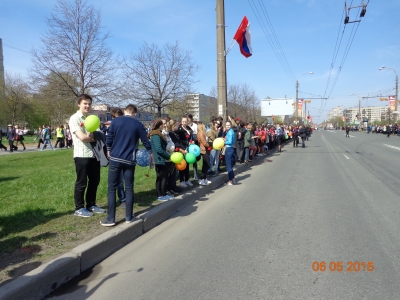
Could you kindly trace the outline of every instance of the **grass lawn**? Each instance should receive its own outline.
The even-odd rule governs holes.
[[[99,222],[106,216],[98,214],[90,218],[80,218],[74,216],[74,204],[73,193],[75,178],[75,168],[72,149],[53,151],[49,150],[43,151],[0,155],[0,272],[0,284],[11,277],[16,277],[29,271],[46,261],[65,252],[107,230],[107,228],[100,226]],[[155,185],[155,171],[137,166],[135,173],[135,211],[147,209],[152,206],[156,198]],[[97,195],[97,205],[103,208],[107,208],[107,180],[108,168],[101,168],[101,180]],[[117,207],[116,222],[125,222],[125,213],[123,209]],[[26,143],[33,142],[31,137],[26,137]],[[201,160],[198,164],[201,171]],[[148,173],[149,177],[144,175]]]

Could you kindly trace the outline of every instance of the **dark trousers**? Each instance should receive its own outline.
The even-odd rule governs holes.
[[[6,146],[3,145],[1,141],[0,142],[0,148],[7,150]]]
[[[168,167],[165,165],[155,165],[156,175],[156,189],[157,197],[164,196],[165,196],[167,191],[168,175]]]
[[[40,145],[43,144],[44,144],[44,142],[42,138],[39,138],[38,144],[37,148],[40,148]]]
[[[201,154],[202,158],[203,158],[203,162],[202,169],[201,179],[206,179],[207,177],[208,170],[210,166],[210,158],[209,154],[205,153],[207,154]]]
[[[241,162],[243,162],[244,154],[244,141],[237,141],[236,148],[236,152],[237,160]]]
[[[116,202],[116,194],[117,188],[120,182],[122,172],[123,174],[123,180],[125,184],[126,206],[126,220],[131,220],[133,215],[134,195],[133,189],[134,185],[134,180],[135,166],[117,162],[110,160],[109,166],[108,179],[108,209],[107,211],[108,215],[107,219],[110,221],[115,222]]]
[[[62,148],[64,147],[64,138],[63,137],[57,138],[55,146],[56,148],[59,143],[59,147]]]
[[[10,153],[11,152],[13,152],[13,150],[17,150],[17,145],[16,147],[13,143],[13,140],[9,140]]]
[[[302,141],[302,148],[305,148],[305,141],[306,137],[301,137]]]
[[[183,171],[179,171],[179,174],[180,182],[184,182],[189,180],[189,165],[188,163],[186,167]]]
[[[94,158],[85,158],[75,157],[76,175],[77,175],[74,192],[75,209],[78,210],[85,207],[85,197],[86,199],[86,208],[90,208],[91,206],[96,205],[96,200],[97,188],[99,184],[100,180],[100,163]],[[86,198],[85,195],[85,190],[86,192]]]
[[[174,163],[170,162],[166,162],[166,164],[168,171],[168,178],[167,189],[170,190],[175,190],[176,188],[176,176],[177,170]]]
[[[296,135],[294,135],[293,140],[293,147],[297,146],[295,147],[297,147],[299,143],[299,137]]]

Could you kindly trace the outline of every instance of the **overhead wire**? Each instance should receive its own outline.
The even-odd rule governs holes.
[[[248,2],[256,17],[259,23],[262,30],[273,50],[281,66],[289,79],[291,83],[295,82],[295,77],[292,70],[289,65],[282,50],[280,52],[277,48],[274,42],[267,32],[267,27],[264,22],[263,18],[259,10],[254,2],[254,0],[248,0]]]
[[[356,29],[354,24],[352,30],[349,36],[346,47],[344,51],[342,59],[335,78],[333,83],[330,89],[328,96],[326,96],[326,92],[328,88],[330,80],[330,76],[328,77],[328,81],[324,95],[324,98],[329,99],[336,85],[343,67],[348,55],[350,50],[356,34],[359,26],[361,22],[361,16],[360,18],[357,23],[358,23]],[[360,12],[360,8],[362,7],[363,2],[361,2],[361,4],[358,10],[357,14],[361,13]],[[342,35],[344,34],[346,27],[347,24],[345,24]],[[352,6],[353,0],[352,0],[350,5],[350,9]],[[323,106],[324,107],[325,107],[327,102],[326,100]],[[333,64],[331,64],[331,71],[333,68]],[[339,50],[339,47],[337,50],[336,56]],[[336,61],[336,58],[334,55],[334,61]],[[345,5],[345,11],[347,7]],[[321,104],[321,110],[322,108],[322,102]],[[365,7],[368,5],[369,1],[369,0],[366,6]],[[346,11],[346,15],[347,17],[347,13]],[[335,48],[336,50],[336,46],[335,44]],[[340,27],[341,29],[341,24]],[[355,32],[354,30],[355,27]]]
[[[263,11],[265,17],[270,28],[276,44],[283,59],[283,60],[287,67],[294,79],[295,78],[296,78],[293,71],[290,66],[290,65],[282,48],[278,38],[275,31],[274,27],[270,19],[266,8],[263,2],[264,1],[258,0],[259,3],[262,11]]]

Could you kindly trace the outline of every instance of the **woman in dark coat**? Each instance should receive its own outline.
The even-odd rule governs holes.
[[[149,137],[154,158],[156,174],[157,174],[156,183],[157,201],[167,201],[174,198],[173,196],[167,195],[168,171],[166,164],[166,160],[169,160],[171,155],[166,151],[167,141],[165,137],[162,133],[163,123],[163,119],[159,119],[154,122],[153,128],[149,134]]]

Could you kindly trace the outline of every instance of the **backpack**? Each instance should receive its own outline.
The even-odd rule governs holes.
[[[48,128],[46,128],[43,133],[43,139],[51,139],[51,133]]]

